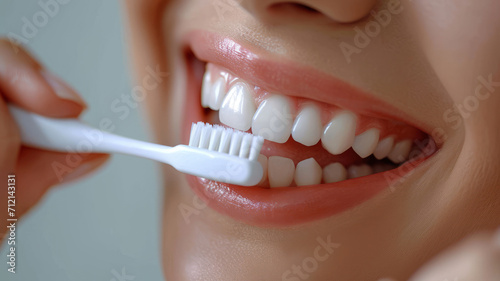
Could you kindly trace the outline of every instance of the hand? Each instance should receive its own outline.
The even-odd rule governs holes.
[[[417,274],[409,281],[426,281],[430,280],[443,281],[496,281],[500,280],[500,229],[496,234],[486,233],[478,233],[466,239],[458,244],[443,252],[417,272]]]
[[[20,46],[15,45],[4,39],[0,38],[0,183],[0,222],[0,239],[8,230],[6,226],[7,219],[11,218],[8,213],[8,175],[15,175],[15,218],[19,218],[35,205],[50,187],[61,183],[70,181],[89,173],[103,164],[107,159],[109,155],[101,154],[76,154],[52,152],[22,146],[17,126],[7,108],[7,102],[38,114],[56,118],[63,118],[78,117],[85,108],[85,104],[75,91],[62,81],[46,70]]]

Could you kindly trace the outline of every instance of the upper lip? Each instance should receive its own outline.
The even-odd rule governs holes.
[[[186,37],[186,43],[197,58],[203,61],[217,64],[226,68],[239,77],[270,92],[276,92],[285,95],[306,98],[348,109],[359,114],[380,118],[398,120],[413,126],[429,134],[431,127],[427,124],[410,116],[398,108],[344,81],[308,66],[301,65],[290,61],[277,61],[266,58],[264,53],[260,55],[230,38],[204,31],[192,31]]]
[[[227,215],[251,224],[264,225],[292,225],[326,217],[343,211],[360,204],[387,189],[395,181],[402,181],[408,172],[418,167],[434,150],[415,160],[411,160],[401,166],[401,170],[392,174],[390,180],[380,173],[330,184],[315,185],[304,188],[267,189],[235,186],[201,180],[194,177],[189,177],[190,185],[199,197],[206,201],[209,206]],[[265,54],[260,55],[229,38],[202,30],[189,33],[185,38],[186,50],[190,51],[200,60],[217,64],[229,70],[239,77],[268,91],[286,95],[307,98],[341,107],[363,115],[402,121],[428,133],[430,129],[424,123],[409,116],[397,108],[337,78],[314,69],[291,62],[278,61],[265,58]],[[197,121],[192,119],[203,118],[203,111],[192,103],[188,102],[186,123]],[[195,86],[193,69],[190,69],[192,79],[188,81],[189,93],[186,98],[193,102],[201,90]]]

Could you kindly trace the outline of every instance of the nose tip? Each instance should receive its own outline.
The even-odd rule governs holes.
[[[254,16],[263,20],[276,22],[295,15],[295,16],[315,13],[319,13],[333,21],[343,23],[347,23],[354,22],[366,16],[375,5],[378,0],[305,0],[295,1],[273,0],[236,0],[243,7]]]

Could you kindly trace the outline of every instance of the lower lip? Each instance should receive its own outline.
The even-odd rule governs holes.
[[[188,183],[198,197],[202,199],[209,207],[236,220],[252,225],[263,227],[283,227],[306,223],[335,215],[361,204],[387,189],[395,183],[401,183],[415,169],[435,152],[428,147],[422,150],[429,152],[405,163],[394,170],[354,179],[347,180],[335,183],[296,187],[267,189],[258,187],[247,187],[232,185],[206,180],[192,176],[187,176]],[[184,130],[183,134],[186,140],[189,136],[189,128],[192,122],[204,121],[204,111],[199,105],[200,80],[195,75],[192,68],[188,67],[188,76],[185,117]]]
[[[337,183],[285,188],[267,189],[256,187],[247,187],[231,185],[210,181],[191,176],[187,176],[190,185],[198,197],[205,201],[209,207],[223,214],[245,223],[262,227],[269,227],[290,226],[305,223],[335,215],[359,205],[385,190],[389,189],[392,184],[403,181],[405,176],[426,160],[423,158],[418,160],[414,160],[404,164],[395,170],[359,178],[342,181]]]

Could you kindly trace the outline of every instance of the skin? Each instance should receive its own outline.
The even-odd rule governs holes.
[[[180,36],[191,30],[205,30],[223,34],[252,47],[259,55],[292,61],[313,67],[351,83],[400,108],[430,128],[435,140],[442,145],[440,151],[393,192],[384,194],[358,208],[333,217],[285,229],[258,228],[235,221],[207,208],[193,195],[183,177],[167,168],[165,172],[166,189],[164,215],[163,254],[165,276],[170,280],[281,280],[282,274],[311,255],[318,244],[317,237],[330,237],[341,246],[309,276],[309,280],[375,280],[387,276],[406,281],[415,271],[439,252],[478,230],[492,231],[500,225],[499,150],[500,131],[498,127],[500,96],[492,94],[472,112],[458,113],[449,111],[473,94],[480,76],[487,77],[491,74],[499,81],[500,20],[492,11],[500,9],[500,3],[490,0],[471,3],[464,1],[424,1],[402,2],[402,9],[360,53],[352,55],[349,64],[338,46],[342,41],[354,45],[355,27],[363,28],[373,18],[367,16],[371,10],[387,9],[388,1],[334,1],[304,0],[299,3],[317,10],[314,15],[304,9],[283,5],[284,1],[262,0],[241,0],[220,16],[215,7],[225,1],[185,0],[180,1],[150,1],[146,3],[126,2],[130,32],[130,44],[137,77],[142,77],[145,66],[158,64],[171,74],[171,80],[148,97],[148,109],[159,140],[168,144],[178,143],[181,134],[178,119],[182,114],[177,107],[185,91]],[[196,211],[185,221],[179,209],[183,206],[192,206]],[[443,266],[450,279],[466,275]],[[490,244],[489,234],[482,234],[482,246]],[[462,251],[467,258],[470,247],[462,247]],[[438,274],[441,267],[437,266],[430,274]]]
[[[158,143],[173,145],[181,142],[181,110],[185,89],[184,67],[180,50],[180,36],[191,30],[198,29],[220,33],[251,46],[253,51],[270,58],[288,60],[310,66],[346,81],[401,109],[428,127],[442,148],[392,192],[387,192],[354,209],[332,217],[288,228],[259,228],[235,221],[208,208],[194,195],[181,174],[164,166],[165,189],[162,248],[165,277],[169,280],[282,280],[282,274],[312,256],[320,238],[329,238],[340,246],[311,273],[297,273],[301,280],[376,280],[387,276],[399,280],[426,280],[499,280],[500,244],[491,234],[500,224],[500,158],[500,131],[497,123],[500,118],[500,86],[496,87],[474,110],[449,111],[473,97],[480,76],[500,82],[500,19],[497,14],[500,3],[494,0],[468,1],[402,1],[402,9],[360,53],[352,54],[350,64],[338,46],[344,41],[354,46],[355,27],[362,29],[373,19],[368,13],[387,9],[388,1],[301,0],[301,4],[315,10],[315,14],[284,1],[270,0],[242,0],[235,2],[220,16],[215,7],[226,0],[167,0],[124,1],[133,67],[137,82],[146,76],[146,66],[157,67],[170,74],[159,87],[149,91],[145,104]],[[7,69],[20,69],[24,74],[39,69],[26,52],[18,53],[14,62],[9,44],[4,41],[0,50],[0,86],[2,98],[41,114],[55,114],[59,117],[78,116],[82,109],[56,100],[48,85],[42,83],[31,92],[38,99],[52,102],[31,104],[25,91],[11,86]],[[35,203],[48,187],[57,183],[50,175],[23,162],[25,150],[27,159],[47,159],[48,163],[61,156],[39,151],[33,152],[21,147],[15,126],[5,108],[5,103],[0,103],[2,134],[0,150],[12,152],[1,155],[2,172],[15,169],[16,173],[26,170],[23,179],[46,179],[43,185],[24,184],[40,195],[28,202],[26,210]],[[179,209],[189,205],[193,211],[186,221]],[[33,81],[40,81],[40,76],[25,75]],[[105,156],[92,155],[101,160],[95,167],[102,163]],[[471,235],[464,243],[459,241]]]

